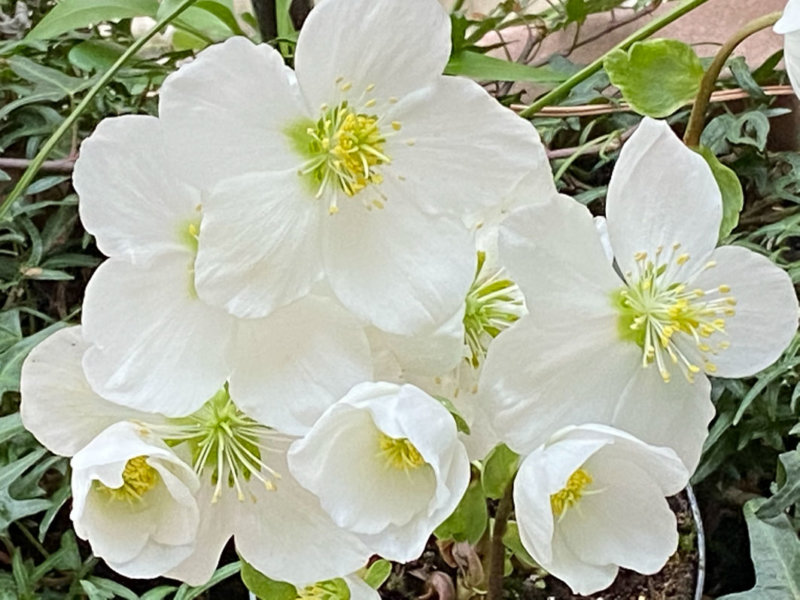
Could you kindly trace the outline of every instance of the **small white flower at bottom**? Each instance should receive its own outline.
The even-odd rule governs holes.
[[[678,493],[687,483],[689,475],[675,452],[667,448],[650,446],[624,432],[600,424],[564,428],[523,460],[514,484],[514,505],[522,543],[531,556],[546,570],[566,583],[575,593],[587,595],[608,587],[614,580],[620,566],[646,574],[658,572],[677,548],[678,538],[676,519],[664,497]]]
[[[94,554],[104,559],[114,570],[128,577],[149,578],[157,576],[181,562],[193,552],[199,521],[199,512],[195,496],[200,484],[195,472],[160,440],[138,425],[130,422],[119,422],[104,430],[72,458],[72,486],[74,501],[71,515],[77,535],[91,543]]]
[[[464,494],[470,478],[470,465],[466,450],[459,440],[454,419],[438,401],[414,386],[385,383],[364,383],[358,385],[324,414],[306,437],[293,443],[288,456],[290,470],[299,483],[319,497],[321,504],[336,524],[356,534],[370,549],[390,560],[406,562],[420,556],[432,531],[451,514]]]

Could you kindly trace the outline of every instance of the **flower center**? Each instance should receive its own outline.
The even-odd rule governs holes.
[[[303,135],[291,134],[300,150],[308,159],[300,169],[300,174],[309,177],[317,189],[316,197],[321,197],[329,187],[340,190],[350,198],[372,184],[379,184],[384,180],[378,168],[391,162],[384,150],[387,135],[381,129],[378,116],[358,112],[345,100],[333,109],[323,104],[319,120],[308,125]],[[336,195],[332,193],[329,208],[331,214],[337,213]],[[394,131],[400,130],[400,122],[393,122],[391,126]],[[374,99],[365,103],[368,108],[375,105]],[[381,208],[380,200],[374,206]]]
[[[381,432],[379,436],[379,456],[385,459],[387,466],[399,470],[409,471],[417,468],[425,464],[425,461],[419,452],[411,442],[406,438],[393,438]]]
[[[585,489],[593,480],[589,473],[580,467],[570,476],[562,490],[550,496],[551,509],[554,515],[558,518],[562,517],[568,509],[576,505],[585,493]]]
[[[141,499],[142,496],[156,485],[159,479],[158,472],[148,464],[145,456],[137,456],[127,461],[122,474],[123,484],[117,488],[111,488],[99,483],[98,487],[109,496],[113,500],[124,500],[130,502]]]
[[[187,443],[192,455],[192,467],[199,476],[208,476],[215,487],[212,502],[218,502],[226,483],[228,488],[235,488],[239,501],[245,500],[245,484],[253,478],[262,483],[268,491],[276,490],[275,480],[279,480],[281,475],[266,465],[261,456],[270,449],[264,444],[267,438],[277,438],[274,431],[247,416],[237,408],[224,387],[192,416],[171,420],[171,424],[161,427],[151,427],[157,432],[161,433],[164,440],[171,445]],[[251,492],[251,499],[256,500]]]
[[[465,341],[469,350],[469,360],[473,367],[477,368],[485,356],[491,340],[521,317],[524,310],[523,296],[515,283],[506,277],[504,269],[485,269],[485,253],[481,251],[478,255],[476,274],[466,298],[466,305],[463,321],[465,332]]]
[[[680,244],[674,244],[669,257],[663,259],[661,247],[651,259],[644,251],[635,256],[637,273],[625,273],[628,284],[614,293],[614,301],[620,312],[619,326],[622,337],[635,342],[643,349],[642,363],[645,367],[655,362],[663,380],[669,383],[671,376],[668,364],[677,365],[689,382],[693,382],[695,374],[701,372],[701,367],[679,347],[680,343],[693,343],[706,373],[715,373],[716,365],[711,361],[712,356],[730,346],[726,339],[714,344],[710,338],[715,334],[725,335],[726,318],[735,315],[736,299],[730,295],[730,287],[724,284],[709,290],[697,288],[691,289],[688,284],[672,282],[669,272],[691,260],[689,254],[679,254]],[[703,266],[702,271],[715,267],[714,260]]]

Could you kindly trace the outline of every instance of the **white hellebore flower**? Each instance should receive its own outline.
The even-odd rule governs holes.
[[[289,467],[295,478],[319,498],[322,506],[339,526],[357,534],[371,550],[390,560],[406,562],[420,556],[432,531],[452,513],[466,490],[470,476],[470,466],[466,451],[458,439],[454,419],[439,402],[414,386],[385,383],[363,383],[355,387],[341,400],[327,411],[305,437],[293,443],[289,453]]]
[[[781,18],[774,26],[774,32],[778,34],[784,35],[784,62],[792,85],[796,94],[800,97],[800,0],[789,0]]]
[[[620,566],[648,575],[658,572],[677,548],[678,536],[676,519],[664,497],[678,493],[687,484],[689,475],[677,455],[670,449],[650,446],[621,431],[598,425],[584,425],[580,427],[568,427],[555,434],[547,443],[524,458],[515,480],[513,494],[515,513],[523,546],[543,568],[566,583],[577,594],[587,595],[608,587],[614,580]]]
[[[486,395],[498,434],[518,453],[525,454],[544,442],[553,431],[576,422],[600,422],[626,430],[649,443],[674,448],[690,470],[695,468],[713,411],[707,374],[728,377],[750,376],[775,361],[791,340],[796,329],[798,304],[790,278],[767,258],[739,246],[715,248],[722,215],[720,191],[705,161],[683,145],[664,122],[645,119],[624,147],[611,179],[606,206],[608,235],[615,262],[609,262],[589,210],[569,198],[559,197],[513,212],[500,229],[501,258],[525,296],[529,314],[495,340],[483,368],[480,393]]]
[[[263,412],[273,411],[280,428],[269,427],[243,413],[231,398],[232,383],[207,400],[194,414],[179,418],[168,418],[119,406],[92,391],[83,374],[80,361],[89,348],[78,326],[55,332],[35,348],[23,364],[21,382],[23,424],[51,451],[68,456],[75,454],[73,467],[85,469],[73,485],[86,487],[86,481],[98,473],[103,486],[137,492],[144,499],[157,499],[159,504],[139,504],[141,522],[131,525],[124,505],[99,501],[107,496],[94,496],[97,486],[88,487],[86,509],[77,505],[73,514],[79,534],[88,536],[93,548],[121,573],[134,577],[169,576],[199,586],[213,575],[224,546],[233,535],[238,552],[251,564],[271,578],[302,586],[355,572],[372,554],[355,536],[338,528],[321,508],[318,499],[299,485],[287,471],[285,456],[293,427],[305,432],[322,409],[307,400],[338,392],[341,381],[323,374],[319,384],[312,378],[318,371],[304,358],[285,357],[284,374],[265,387]],[[113,453],[135,447],[132,441],[113,445],[127,430],[153,440],[151,451],[130,455],[125,460],[152,456],[164,463],[163,451],[174,452],[187,464],[171,470],[191,474],[193,498],[198,518],[188,548],[184,537],[169,538],[170,531],[159,519],[158,507],[170,509],[146,465],[158,470],[153,460],[134,460],[130,467]],[[130,554],[148,531],[152,539],[139,555]],[[125,543],[127,550],[119,550],[107,536],[112,533]],[[261,367],[269,373],[283,364],[264,363]],[[124,524],[132,530],[125,536],[116,529]],[[323,343],[319,350],[330,354],[336,351]],[[120,525],[103,524],[103,519],[119,520]],[[266,355],[269,360],[281,360],[281,354]],[[313,335],[298,345],[315,343]],[[309,369],[309,380],[298,375]],[[191,533],[183,528],[180,536]]]
[[[434,328],[457,312],[474,273],[475,258],[462,219],[497,202],[531,165],[541,144],[533,127],[500,105],[472,80],[441,75],[450,54],[450,20],[435,0],[327,0],[312,10],[299,36],[292,72],[275,49],[237,37],[208,49],[167,79],[159,97],[168,146],[190,154],[182,164],[188,178],[214,188],[205,200],[196,270],[199,297],[240,317],[259,317],[307,293],[315,282],[326,276],[334,293],[349,310],[387,332],[409,334]]]
[[[104,120],[83,144],[74,177],[83,224],[96,238],[99,249],[111,258],[98,268],[87,287],[83,311],[83,336],[91,346],[82,360],[88,381],[101,396],[133,408],[180,417],[195,413],[228,379],[238,406],[251,416],[289,433],[303,433],[319,415],[356,383],[373,378],[368,340],[356,319],[332,299],[307,296],[263,319],[239,320],[199,299],[194,286],[194,265],[198,246],[196,237],[202,217],[201,190],[179,179],[172,164],[175,157],[164,153],[161,121],[151,116],[126,116]],[[288,396],[303,397],[303,406],[288,407],[283,399]],[[294,410],[303,411],[305,425],[299,424]],[[316,379],[327,381],[327,386],[316,385]]]
[[[71,459],[73,504],[71,515],[77,536],[90,541],[93,553],[105,560],[110,567],[128,577],[147,578],[156,577],[177,566],[194,552],[200,514],[195,496],[200,484],[194,471],[160,440],[142,426],[129,422],[119,422],[103,431]]]

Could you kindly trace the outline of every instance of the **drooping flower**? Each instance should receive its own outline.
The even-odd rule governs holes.
[[[194,552],[199,520],[199,510],[195,496],[200,484],[194,471],[160,440],[141,427],[131,422],[119,422],[104,430],[73,456],[71,461],[73,505],[71,516],[77,535],[90,541],[94,554],[104,559],[110,567],[128,577],[149,578],[158,576],[179,564]]]
[[[272,424],[290,427],[285,432],[294,432],[298,425],[281,420],[289,411],[282,399],[305,382],[323,378],[329,386],[314,385],[304,388],[305,428],[354,384],[372,378],[369,344],[358,321],[332,299],[307,296],[265,318],[241,321],[199,299],[193,283],[198,231],[203,214],[201,190],[179,179],[174,168],[176,157],[163,151],[161,123],[154,117],[128,116],[104,120],[82,146],[74,177],[80,200],[81,220],[109,259],[100,266],[88,284],[83,309],[83,337],[91,344],[83,360],[88,381],[101,396],[136,409],[182,417],[193,413],[229,379],[240,407],[257,419],[266,410]]]
[[[524,458],[515,480],[513,494],[516,517],[522,543],[533,558],[550,573],[567,583],[575,593],[585,595],[604,589],[613,582],[620,566],[649,575],[658,572],[677,548],[678,538],[676,519],[664,498],[678,492],[687,484],[689,475],[678,456],[671,449],[650,446],[621,431],[598,425],[565,428],[557,433],[545,444]]]
[[[800,1],[796,0],[788,0],[788,1],[781,19],[775,24],[774,29],[776,34],[784,35],[784,60],[787,72],[796,95],[800,96]]]
[[[372,551],[392,560],[406,562],[420,556],[432,531],[451,514],[466,490],[470,476],[470,466],[466,451],[458,439],[455,423],[449,412],[437,401],[414,386],[385,383],[364,383],[355,387],[341,400],[327,411],[305,437],[293,443],[289,453],[289,468],[296,479],[319,498],[322,506],[338,525],[356,534]]]
[[[100,450],[108,445],[105,438],[98,443],[96,436],[127,429],[178,455],[199,485],[194,495],[199,521],[190,547],[161,538],[159,559],[151,561],[155,549],[129,565],[124,559],[133,558],[107,552],[101,527],[82,529],[94,545],[94,535],[100,540],[97,553],[109,558],[113,567],[130,576],[170,576],[199,586],[212,576],[224,546],[233,535],[238,550],[247,561],[272,578],[302,586],[352,573],[366,562],[371,552],[353,535],[335,526],[313,495],[298,485],[285,466],[285,454],[293,436],[279,428],[266,425],[245,414],[230,396],[231,385],[223,387],[189,416],[171,419],[117,405],[94,392],[83,375],[80,361],[90,346],[82,337],[80,326],[60,330],[36,347],[23,364],[21,383],[22,404],[21,411],[24,424],[49,450],[65,455],[81,454],[77,464],[93,468],[104,460]],[[282,404],[295,408],[277,412],[275,421],[298,427],[324,408],[306,405],[307,398],[335,393],[342,380],[323,375],[322,384],[311,378],[294,377],[293,385],[266,385],[266,395],[279,394],[259,410]],[[135,490],[148,491],[155,479],[140,459],[127,470]],[[116,517],[115,504],[93,504],[94,523]],[[139,528],[143,532],[153,524],[145,514]],[[119,479],[104,479],[106,487],[119,488]],[[115,467],[125,481],[125,461]],[[310,366],[301,359],[294,368],[301,370]],[[81,510],[74,517],[85,519]],[[84,485],[85,477],[74,485]]]
[[[196,272],[199,297],[242,317],[262,316],[304,294],[324,275],[338,298],[351,311],[389,333],[410,334],[435,328],[457,311],[474,273],[474,254],[462,220],[496,203],[538,159],[542,147],[532,126],[498,104],[474,81],[441,75],[450,53],[450,20],[435,0],[327,0],[312,10],[298,38],[293,73],[274,49],[236,37],[205,51],[193,62],[169,77],[161,91],[160,108],[169,146],[191,152],[183,167],[188,177],[214,189],[205,200]]]
[[[751,375],[774,362],[790,341],[797,327],[797,300],[789,276],[765,257],[738,246],[715,248],[721,217],[721,196],[705,160],[686,148],[664,123],[646,119],[624,147],[611,179],[607,201],[607,229],[615,261],[610,264],[588,209],[563,196],[515,211],[501,226],[500,249],[504,263],[524,293],[529,313],[493,343],[482,374],[481,393],[490,406],[496,430],[511,448],[523,455],[544,442],[553,431],[577,421],[603,422],[630,432],[647,442],[674,448],[692,471],[696,465],[713,411],[707,374],[730,378]]]

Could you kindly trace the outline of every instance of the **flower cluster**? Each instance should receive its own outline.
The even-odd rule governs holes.
[[[740,247],[715,248],[722,213],[719,190],[704,160],[682,145],[664,123],[646,120],[625,146],[612,179],[602,228],[577,202],[558,194],[536,129],[497,103],[474,81],[441,75],[450,53],[450,20],[435,0],[325,0],[312,11],[300,35],[291,71],[275,49],[237,37],[205,50],[165,80],[157,116],[124,116],[105,120],[82,146],[74,177],[83,224],[106,257],[86,289],[82,325],[60,330],[35,348],[24,364],[21,383],[23,423],[53,452],[72,457],[73,520],[76,531],[114,569],[131,578],[164,575],[199,585],[209,579],[230,537],[244,560],[269,577],[307,590],[339,578],[352,590],[366,587],[354,574],[375,554],[400,562],[419,557],[433,531],[456,509],[471,479],[471,465],[501,441],[523,456],[513,493],[522,542],[537,562],[583,594],[610,585],[620,565],[650,574],[660,568],[677,546],[675,519],[664,498],[681,490],[697,463],[713,412],[707,375],[749,376],[778,358],[796,330],[797,302],[789,277],[766,259]]]

